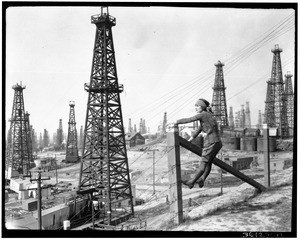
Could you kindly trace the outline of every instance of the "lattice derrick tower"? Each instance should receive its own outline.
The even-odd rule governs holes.
[[[29,152],[28,151],[29,162],[33,162],[33,136],[32,127],[30,125],[30,121],[29,117],[30,115],[27,111],[25,114],[26,122],[25,120],[26,126],[27,135],[28,140],[28,144]]]
[[[167,124],[167,112],[164,112],[164,116],[162,126],[162,133],[164,136],[167,132],[166,130]]]
[[[69,105],[70,107],[69,119],[68,126],[67,147],[66,145],[66,161],[69,162],[76,162],[78,159],[78,148],[77,133],[75,117],[75,105],[74,101],[70,101]]]
[[[244,105],[241,105],[241,109],[240,122],[240,126],[241,128],[245,128],[245,114]]]
[[[265,110],[264,123],[265,123],[270,127],[276,127],[275,117],[274,106],[274,87],[274,83],[270,80],[268,80],[267,83],[267,88],[265,106]]]
[[[128,131],[128,133],[132,133],[133,131],[132,125],[131,118],[129,118]]]
[[[27,174],[29,170],[30,161],[30,157],[32,157],[32,153],[30,153],[30,145],[29,140],[27,119],[25,113],[24,101],[23,94],[23,90],[27,87],[17,84],[12,87],[15,91],[12,111],[12,115],[10,120],[11,124],[10,129],[10,143],[9,149],[7,153],[6,170],[6,175],[11,176],[8,173],[8,169],[11,168],[11,171],[18,171],[19,174]]]
[[[241,114],[239,110],[238,112],[235,112],[235,117],[234,124],[235,128],[239,128],[240,126],[240,118]]]
[[[262,129],[262,114],[260,109],[258,112],[258,122],[257,127],[258,129]]]
[[[233,128],[234,128],[234,119],[233,112],[233,108],[234,107],[230,106],[229,119],[229,126]]]
[[[289,130],[289,135],[292,136],[293,136],[294,130],[294,96],[292,84],[292,79],[290,78],[294,75],[292,75],[289,70],[285,76],[285,90],[287,113],[287,118]]]
[[[223,69],[224,64],[219,61],[215,64],[216,68],[215,80],[213,90],[213,97],[211,106],[212,106],[213,115],[214,115],[219,125],[219,127],[224,126],[228,126],[228,121],[227,108],[225,90],[224,80]]]
[[[101,201],[105,206],[108,224],[113,216],[118,215],[112,208],[116,206],[119,202],[127,200],[129,205],[128,217],[134,214],[128,164],[120,98],[120,94],[123,90],[123,86],[118,84],[117,71],[116,66],[112,32],[112,28],[116,23],[115,18],[104,12],[101,7],[101,14],[92,16],[90,21],[96,25],[96,32],[92,67],[90,83],[85,85],[85,90],[89,93],[88,98],[86,118],[84,133],[84,140],[81,164],[79,186],[79,191],[87,191],[93,188],[96,190],[93,194],[95,200]]]
[[[283,50],[276,44],[274,49],[270,50],[274,53],[272,67],[271,80],[274,85],[274,107],[275,123],[278,128],[278,133],[280,137],[287,137],[288,135],[288,125],[286,107],[286,101],[284,93],[284,86],[282,73],[281,62],[280,54]]]
[[[245,127],[250,128],[251,128],[251,118],[250,111],[249,102],[246,102],[245,118]]]
[[[63,130],[62,123],[62,119],[59,119],[59,128],[57,129],[56,144],[59,148],[62,148],[63,142],[63,138],[64,140],[63,135]]]

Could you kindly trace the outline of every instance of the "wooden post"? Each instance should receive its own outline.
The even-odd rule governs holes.
[[[168,132],[167,135],[168,160],[169,181],[170,187],[170,219],[174,221],[174,223],[179,224],[183,222],[183,212],[182,197],[181,176],[180,157],[179,134],[178,127],[176,124],[174,127],[174,132]]]
[[[220,168],[219,171],[220,169],[220,176],[221,190],[221,196],[223,193],[223,174],[222,176],[223,172],[223,169]],[[223,161],[223,156],[221,151],[221,161]]]
[[[265,185],[267,188],[270,187],[270,163],[269,146],[269,129],[267,125],[268,124],[263,124],[263,140],[264,158],[264,181]]]

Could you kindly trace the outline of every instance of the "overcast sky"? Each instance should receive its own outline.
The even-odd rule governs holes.
[[[251,119],[252,125],[257,124],[258,110],[264,112],[267,86],[266,82],[271,74],[273,54],[271,50],[277,43],[283,50],[281,56],[283,75],[290,71],[294,75],[294,66],[295,44],[293,19],[294,11],[289,9],[197,8],[175,7],[109,7],[109,13],[116,18],[116,26],[112,28],[119,85],[124,84],[124,91],[121,96],[124,127],[128,128],[128,119],[132,117],[132,124],[139,125],[140,118],[144,119],[151,132],[155,132],[166,111],[168,116],[168,122],[173,122],[177,119],[195,114],[194,103],[200,96],[212,102],[214,77],[216,68],[214,64],[219,60],[224,63],[224,76],[228,113],[230,105],[236,113],[246,101],[250,102]],[[24,96],[25,110],[30,113],[30,122],[38,134],[47,128],[51,137],[58,127],[59,119],[63,119],[63,131],[68,132],[69,101],[75,101],[75,115],[78,131],[85,122],[88,94],[84,89],[84,83],[89,83],[96,27],[90,20],[92,15],[100,13],[100,7],[10,7],[6,13],[6,125],[10,125],[7,120],[11,117],[14,92],[12,86],[20,82],[27,87],[23,92]],[[257,42],[250,50],[245,48]]]

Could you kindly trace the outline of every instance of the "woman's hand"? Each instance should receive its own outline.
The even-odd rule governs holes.
[[[203,132],[199,133],[203,136],[204,139],[207,135],[207,134],[208,133]]]
[[[191,136],[188,141],[192,141],[194,138],[195,137]]]
[[[168,123],[166,126],[167,131],[168,130],[173,129],[177,126],[179,125],[175,123]]]

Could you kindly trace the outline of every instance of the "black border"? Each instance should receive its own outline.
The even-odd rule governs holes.
[[[294,160],[293,165],[292,214],[291,227],[291,232],[207,232],[193,231],[195,232],[179,231],[124,231],[120,232],[116,231],[103,231],[99,232],[93,231],[41,230],[9,230],[5,228],[4,219],[5,208],[3,204],[4,200],[5,184],[2,177],[2,230],[1,235],[4,238],[68,238],[72,237],[77,238],[149,238],[163,238],[170,237],[177,238],[188,237],[192,238],[199,237],[209,237],[213,238],[230,237],[297,237],[297,157],[297,149],[294,148],[293,156]],[[3,78],[2,83],[2,96],[5,97],[5,81],[6,77],[5,68],[6,52],[5,54],[6,44],[6,9],[10,7],[38,7],[42,6],[71,7],[95,7],[99,6],[122,7],[165,7],[184,7],[207,8],[232,8],[255,9],[295,9],[295,73],[294,77],[295,81],[294,92],[295,107],[296,111],[294,116],[295,120],[294,133],[294,147],[297,147],[297,69],[298,56],[297,54],[298,40],[297,35],[298,25],[298,3],[279,3],[263,2],[265,3],[245,2],[234,3],[230,2],[207,2],[203,3],[197,2],[114,2],[110,1],[100,2],[86,2],[50,1],[46,2],[32,1],[2,1],[2,67],[3,71],[2,74]],[[2,120],[4,120],[2,124],[2,153],[5,153],[6,133],[5,101],[2,101]],[[5,161],[4,160],[5,155],[2,155],[2,176],[5,177],[4,168]]]

